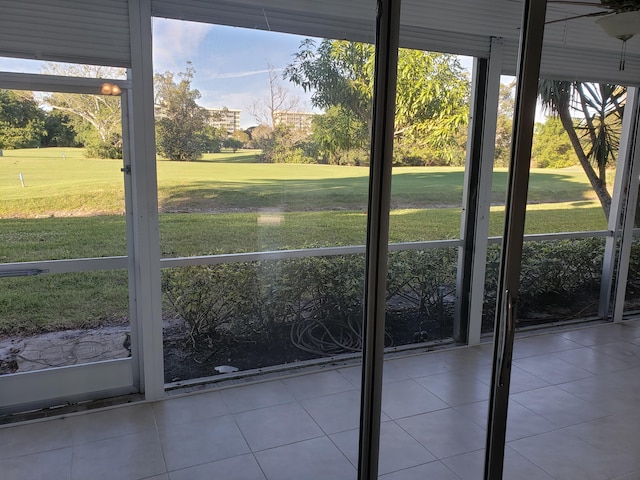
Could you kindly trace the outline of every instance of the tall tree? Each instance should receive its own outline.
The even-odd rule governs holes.
[[[45,133],[45,113],[40,109],[31,92],[0,89],[0,149],[12,149],[36,147],[40,145],[42,137]]]
[[[74,128],[70,116],[60,110],[54,109],[46,113],[45,124],[46,133],[42,140],[42,146],[49,147],[76,147],[80,144],[76,141],[77,133]]]
[[[277,71],[270,63],[268,66],[268,83],[269,91],[266,97],[254,100],[248,109],[250,113],[260,125],[266,125],[273,128],[278,124],[278,113],[297,111],[299,104],[299,98],[291,94],[289,90],[282,85]]]
[[[495,154],[495,166],[508,167],[510,153],[512,133],[513,113],[515,100],[514,96],[515,92],[515,80],[508,84],[500,84],[497,122],[496,129]]]
[[[626,88],[617,85],[548,80],[544,79],[539,81],[539,97],[547,109],[558,116],[569,137],[571,144],[584,171],[601,204],[606,217],[610,216],[611,198],[607,184],[607,167],[615,158],[618,149],[624,104],[626,100]],[[575,113],[577,121],[573,121]]]
[[[354,113],[360,119],[365,122],[370,129],[371,123],[374,63],[373,46],[362,43],[324,39],[318,46],[315,40],[307,39],[300,44],[299,51],[295,54],[293,63],[284,70],[284,78],[302,87],[305,91],[312,92],[311,100],[314,106],[323,109],[327,109],[332,106],[339,106]]]
[[[122,143],[121,102],[119,97],[115,96],[62,93],[54,93],[46,97],[45,102],[53,108],[65,113],[69,116],[74,129],[77,134],[76,140],[83,144],[87,149],[87,155],[91,157],[110,158],[122,158]],[[58,75],[91,78],[116,79],[124,77],[124,70],[116,68],[84,65],[70,65],[48,64],[44,69],[45,73]]]
[[[405,49],[400,49],[398,64],[398,85],[396,103],[395,138],[398,143],[403,142],[415,148],[426,148],[449,157],[457,144],[457,131],[468,119],[469,80],[456,56],[444,54]],[[318,46],[314,40],[308,39],[302,42],[293,62],[284,71],[285,78],[311,92],[314,106],[324,109],[334,106],[338,106],[351,113],[371,130],[374,63],[374,45],[335,40],[323,40]]]
[[[540,168],[561,168],[576,165],[578,161],[568,136],[559,118],[555,117],[550,117],[543,123],[536,123],[534,133],[532,151],[532,158]]]
[[[317,146],[323,163],[336,164],[347,164],[352,163],[352,157],[364,156],[362,150],[367,146],[368,133],[366,124],[351,112],[340,106],[330,106],[323,115],[317,115],[313,118],[311,139]]]
[[[168,71],[154,76],[155,97],[156,137],[158,152],[170,160],[183,161],[195,161],[201,157],[206,145],[209,113],[195,102],[201,97],[199,91],[191,87],[195,72],[189,61],[186,70],[175,75]]]

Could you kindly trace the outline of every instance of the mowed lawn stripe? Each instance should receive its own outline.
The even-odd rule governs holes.
[[[227,212],[254,211],[267,208],[286,211],[351,210],[363,209],[367,204],[368,168],[347,166],[247,163],[248,152],[226,153],[227,162],[221,162],[222,154],[208,154],[203,161],[193,162],[158,161],[159,208],[164,212]],[[49,148],[8,151],[0,159],[0,218],[113,214],[122,214],[124,210],[122,160],[83,159],[82,149]],[[462,167],[399,167],[394,169],[392,205],[396,208],[437,208],[461,206],[464,172]],[[595,196],[580,168],[562,170],[534,169],[531,176],[529,199],[531,203],[551,203],[594,200]],[[504,203],[507,174],[503,168],[494,172],[492,199],[494,204]],[[24,189],[18,177],[21,172],[25,183]],[[235,154],[242,160],[234,162]],[[218,157],[215,161],[209,158],[214,155]]]

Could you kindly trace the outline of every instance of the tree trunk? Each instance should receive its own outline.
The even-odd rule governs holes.
[[[567,108],[561,108],[558,112],[562,123],[569,137],[575,152],[584,171],[602,206],[605,216],[608,221],[611,205],[611,197],[606,187],[606,169],[600,169],[600,173],[603,177],[598,176],[583,149],[576,131],[567,104]]]

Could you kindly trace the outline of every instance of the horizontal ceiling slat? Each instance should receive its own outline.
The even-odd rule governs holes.
[[[246,3],[197,0],[188,0],[184,2],[177,2],[173,0],[152,0],[152,12],[154,16],[256,29],[278,31],[284,33],[320,37],[346,39],[357,41],[373,41],[375,29],[375,14],[372,9],[367,16],[365,11],[359,16],[348,17],[339,9],[334,12],[328,11],[320,13],[318,8],[307,9],[291,8],[285,9],[279,8],[277,2],[260,5]]]
[[[55,61],[125,67],[130,66],[129,25],[129,14],[128,0],[22,0],[18,1],[0,0],[0,56],[16,57]]]
[[[402,48],[423,49],[428,45],[430,51],[434,51],[462,55],[480,57],[488,57],[490,53],[490,37],[459,33],[446,32],[435,30],[426,30],[416,27],[402,25],[400,33],[400,45]]]

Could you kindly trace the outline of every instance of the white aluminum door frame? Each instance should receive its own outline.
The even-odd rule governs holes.
[[[132,357],[36,371],[10,374],[0,376],[0,415],[50,406],[63,403],[70,403],[137,392],[140,390],[136,349],[132,347]],[[43,275],[123,269],[127,268],[130,298],[135,298],[133,275],[134,260],[131,245],[132,220],[127,214],[127,256],[22,262],[0,264],[0,274],[10,275],[14,272],[24,270]],[[112,79],[98,79],[0,72],[0,88],[16,90],[26,90],[100,95],[103,83],[117,84],[126,96],[132,84],[128,80]],[[131,209],[131,183],[129,175],[124,175],[125,199],[126,208]],[[126,114],[126,100],[121,105],[123,123],[123,140],[126,145],[129,140],[124,127],[127,123]],[[132,334],[136,329],[135,310],[130,304],[130,323]]]

